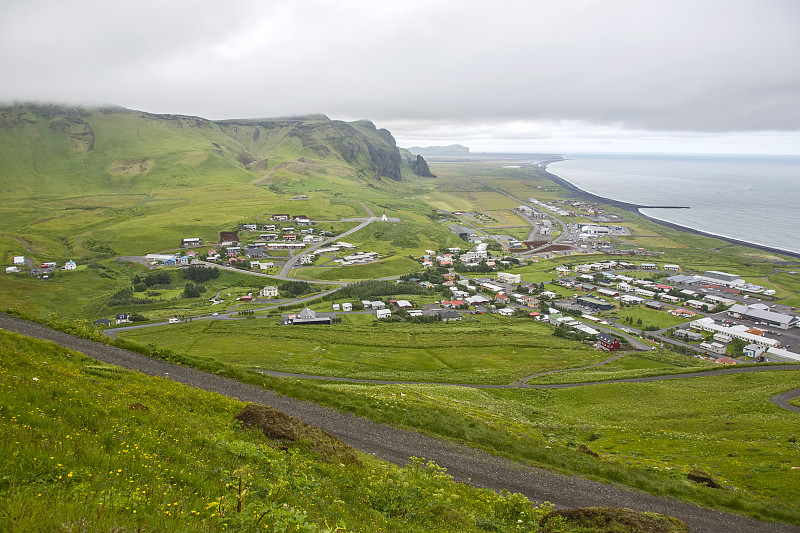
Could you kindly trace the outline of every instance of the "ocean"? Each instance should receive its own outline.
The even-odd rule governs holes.
[[[600,196],[636,204],[687,206],[691,209],[641,209],[646,215],[705,232],[790,251],[800,253],[800,156],[706,155],[641,155],[637,154],[583,155],[566,155],[567,160],[550,164],[547,170],[582,189]]]

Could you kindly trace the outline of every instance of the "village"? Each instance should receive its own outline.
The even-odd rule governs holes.
[[[281,314],[282,325],[337,324],[340,314],[373,314],[376,320],[431,320],[451,322],[486,313],[533,320],[553,326],[556,334],[592,344],[603,350],[637,349],[650,350],[667,345],[682,352],[728,364],[757,361],[774,362],[799,362],[800,354],[789,349],[800,346],[796,310],[773,302],[775,291],[750,283],[735,274],[710,270],[697,274],[685,272],[679,264],[649,261],[611,260],[560,265],[549,270],[553,277],[545,283],[528,283],[514,270],[554,256],[553,252],[509,253],[514,240],[499,248],[476,234],[457,234],[472,246],[427,250],[419,260],[421,272],[432,271],[439,282],[403,275],[402,280],[416,283],[433,293],[412,304],[413,297],[332,302],[330,310],[307,307],[296,313]],[[182,237],[178,249],[134,258],[152,269],[163,267],[214,266],[286,279],[286,266],[314,264],[317,257],[326,257],[321,264],[344,266],[367,264],[380,260],[378,252],[357,250],[357,246],[338,239],[335,231],[316,230],[314,221],[302,214],[269,214],[269,223],[243,223],[234,230],[219,232],[219,242],[208,245],[197,237]],[[289,305],[293,300],[281,299],[278,284],[236,297],[236,303],[265,303],[265,309]],[[577,232],[576,243],[615,233],[625,234],[623,227],[594,224],[565,225],[563,237]],[[546,235],[556,222],[547,222],[545,211],[571,213],[562,208],[536,201],[536,209],[521,205],[516,211],[540,223],[539,234]],[[36,267],[30,259],[14,256],[14,265],[6,269],[6,273],[20,273],[25,269],[45,280],[58,266],[47,261]],[[126,327],[137,313],[118,313],[113,320],[97,319],[97,325]],[[195,318],[230,318],[231,312],[216,312]],[[557,253],[565,257],[576,257],[575,252],[595,251],[569,249]],[[60,269],[73,271],[78,265],[69,260]],[[592,205],[576,205],[597,217]],[[645,251],[633,250],[626,255],[652,255]],[[166,323],[181,323],[185,318],[172,317]],[[451,225],[453,232],[467,231]],[[383,217],[366,220],[388,220],[384,212]],[[212,305],[223,301],[214,296]]]

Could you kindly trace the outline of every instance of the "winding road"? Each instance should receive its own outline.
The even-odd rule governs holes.
[[[661,513],[676,517],[686,522],[694,533],[722,533],[737,532],[760,533],[800,533],[800,528],[785,524],[762,522],[741,516],[699,507],[693,504],[659,497],[618,486],[555,473],[531,467],[460,445],[382,424],[303,401],[278,395],[264,389],[212,374],[150,358],[130,351],[78,338],[0,313],[0,328],[53,342],[109,364],[182,383],[200,389],[215,392],[249,402],[255,402],[271,406],[331,433],[357,449],[388,461],[404,465],[410,457],[423,457],[445,467],[454,479],[478,486],[521,493],[538,502],[549,501],[559,507],[614,506]]]

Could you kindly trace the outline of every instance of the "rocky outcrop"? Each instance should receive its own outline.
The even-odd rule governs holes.
[[[430,177],[435,178],[436,176],[430,172],[429,168],[426,161],[421,155],[417,155],[416,160],[412,164],[412,169],[414,173],[418,176],[423,177]]]

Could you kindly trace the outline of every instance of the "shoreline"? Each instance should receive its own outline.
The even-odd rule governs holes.
[[[666,228],[717,239],[735,245],[748,247],[761,251],[800,259],[800,252],[795,252],[757,243],[750,242],[735,238],[712,233],[664,220],[642,213],[639,209],[685,209],[689,207],[669,206],[651,206],[628,203],[597,195],[584,190],[565,179],[549,171],[547,167],[553,163],[563,161],[567,159],[561,158],[541,161],[536,164],[543,176],[566,189],[579,198],[619,208],[637,215],[647,220]]]

